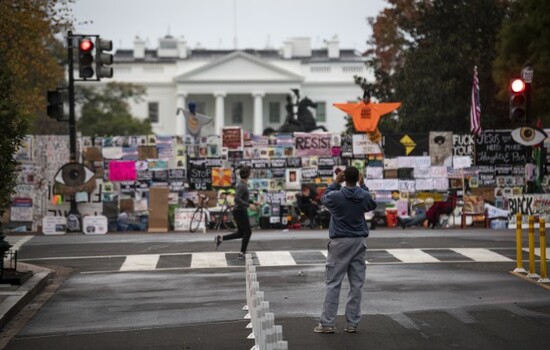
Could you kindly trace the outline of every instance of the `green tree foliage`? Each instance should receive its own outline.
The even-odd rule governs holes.
[[[0,137],[0,163],[2,164],[0,174],[0,218],[11,204],[11,199],[16,183],[16,170],[18,163],[14,158],[14,155],[20,145],[27,128],[27,121],[23,116],[21,107],[13,102],[12,94],[14,90],[12,80],[12,75],[7,65],[0,64],[0,125],[2,125],[2,137]],[[0,63],[4,56],[0,50]],[[0,223],[0,235],[2,231],[1,221]]]
[[[389,0],[391,7],[384,10],[375,20],[371,19],[373,27],[373,37],[369,42],[375,47],[367,53],[369,67],[374,69],[376,79],[371,88],[374,97],[384,101],[402,101],[397,124],[392,118],[382,119],[380,130],[385,133],[385,123],[393,130],[402,130],[408,132],[424,132],[430,130],[452,130],[458,132],[468,132],[470,100],[474,65],[478,67],[481,90],[482,116],[482,127],[487,128],[507,118],[505,106],[494,99],[497,88],[491,78],[491,64],[496,56],[495,45],[497,36],[506,8],[506,1],[483,0],[434,1]]]
[[[55,35],[69,28],[72,21],[68,5],[72,0],[0,0],[0,32],[2,36],[0,43],[0,51],[4,53],[2,64],[8,66],[13,77],[12,95],[13,101],[20,106],[22,114],[31,121],[29,133],[33,133],[37,130],[43,131],[52,125],[54,132],[56,128],[55,121],[45,116],[46,102],[46,91],[54,89],[63,83],[63,68],[53,52],[60,49],[60,42],[56,39]]]
[[[103,88],[99,88],[78,86],[77,99],[82,106],[81,115],[77,123],[77,130],[81,131],[83,135],[89,136],[128,135],[139,135],[150,134],[152,130],[149,120],[139,120],[131,115],[128,101],[133,100],[137,102],[141,101],[145,91],[145,87],[127,83],[117,83],[113,82],[108,84]]]
[[[550,2],[537,0],[524,0],[513,2],[500,32],[497,50],[498,54],[493,67],[493,76],[499,87],[498,99],[507,103],[508,99],[508,87],[510,79],[520,74],[521,69],[529,61],[534,69],[534,76],[532,84],[532,109],[530,114],[534,123],[539,116],[544,120],[543,126],[548,127],[550,123],[550,18]]]

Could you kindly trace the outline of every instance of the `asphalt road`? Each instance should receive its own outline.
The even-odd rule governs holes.
[[[550,290],[509,273],[515,266],[515,234],[513,230],[395,230],[386,229],[373,231],[369,240],[367,275],[362,305],[363,319],[357,334],[343,333],[344,319],[339,317],[336,335],[319,335],[312,332],[318,318],[324,293],[324,267],[327,233],[323,231],[259,231],[254,233],[249,249],[253,252],[260,286],[275,315],[275,323],[283,326],[283,335],[290,349],[362,349],[366,347],[385,349],[444,349],[448,348],[485,349],[541,349],[550,347]],[[244,263],[236,258],[241,241],[224,242],[218,252],[214,251],[213,234],[172,233],[168,234],[134,234],[35,236],[20,247],[19,258],[26,262],[49,267],[61,266],[72,268],[73,272],[53,296],[7,345],[6,349],[249,349],[255,342],[247,338],[250,332],[244,319],[245,289]],[[347,285],[344,281],[339,314],[343,314]]]

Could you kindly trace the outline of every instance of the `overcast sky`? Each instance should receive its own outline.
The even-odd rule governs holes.
[[[130,49],[136,36],[146,39],[148,48],[156,48],[160,37],[170,34],[175,37],[183,36],[191,48],[195,48],[200,43],[201,47],[209,49],[234,49],[234,37],[236,32],[238,49],[249,48],[262,49],[269,45],[273,48],[281,48],[285,40],[292,37],[311,37],[312,48],[324,47],[323,41],[337,35],[340,41],[340,48],[363,50],[367,47],[366,42],[371,32],[366,18],[376,16],[387,4],[385,0],[154,0],[78,0],[71,6],[76,20],[75,34],[96,34],[113,41],[115,49]]]

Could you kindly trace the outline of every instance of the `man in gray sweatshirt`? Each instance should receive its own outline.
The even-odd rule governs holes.
[[[364,213],[376,209],[376,204],[364,183],[363,177],[355,167],[351,166],[344,171],[339,173],[333,183],[328,186],[321,200],[331,213],[329,228],[329,238],[326,268],[326,293],[319,325],[313,329],[315,333],[334,333],[341,285],[344,278],[347,273],[350,286],[345,313],[347,325],[344,330],[349,333],[355,333],[361,317],[361,303],[362,289],[365,279],[366,265],[365,267],[366,239],[369,233]],[[345,180],[345,187],[340,185]]]

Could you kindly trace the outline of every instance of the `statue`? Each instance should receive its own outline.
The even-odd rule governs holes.
[[[300,99],[299,89],[292,89],[296,97],[297,104],[293,103],[291,95],[287,95],[287,103],[285,107],[287,114],[285,121],[278,129],[268,128],[264,130],[263,135],[268,135],[274,133],[308,132],[320,129],[324,131],[328,130],[323,126],[318,126],[312,113],[308,108],[316,108],[318,105],[307,97]],[[298,107],[297,113],[294,113],[294,106]]]

